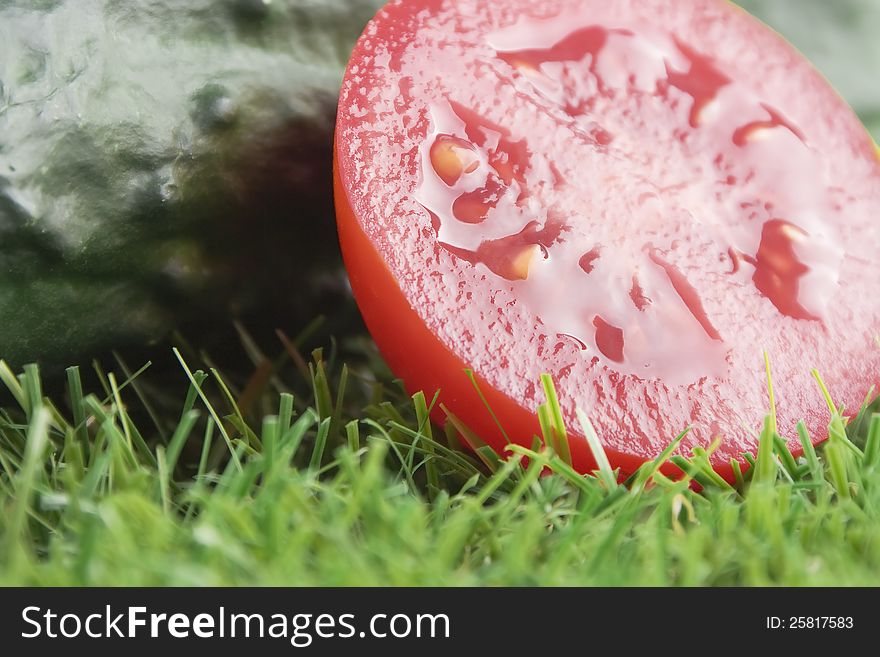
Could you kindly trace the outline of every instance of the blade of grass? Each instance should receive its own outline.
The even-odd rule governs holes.
[[[73,415],[74,431],[77,440],[84,450],[88,450],[89,443],[86,425],[86,417],[83,398],[83,391],[79,367],[76,366],[66,369],[67,375],[70,403]]]
[[[255,448],[259,448],[259,441],[256,434],[245,419],[233,393],[219,372],[217,368],[212,367],[210,371],[221,390],[229,405],[232,410],[232,416],[238,421],[232,424],[236,425],[248,447],[256,442]]]
[[[356,454],[360,449],[360,445],[359,424],[358,420],[351,420],[346,426],[346,431],[347,443],[349,450]]]
[[[319,425],[309,465],[309,471],[315,471],[320,468],[324,453],[330,429],[331,421],[329,417],[321,421]]]
[[[456,430],[460,438],[464,440],[486,467],[493,473],[497,471],[500,463],[500,459],[496,453],[475,433],[444,405],[439,406],[446,416],[447,420]]]
[[[880,413],[876,413],[872,415],[865,445],[864,464],[865,468],[872,468],[878,465],[878,461],[880,461]]]
[[[42,407],[43,396],[41,379],[39,369],[36,364],[31,363],[24,366],[23,387],[27,406],[25,410],[29,421],[37,409]]]
[[[292,395],[288,393],[281,393],[280,398],[278,416],[279,435],[283,435],[289,430],[293,416],[293,411],[294,399]]]
[[[197,411],[190,411],[178,425],[173,434],[166,450],[166,462],[169,472],[173,472],[184,446],[188,440],[197,421],[200,415]]]
[[[195,389],[213,419],[225,442],[236,470],[241,471],[242,465],[235,448],[230,437],[224,428],[223,423],[216,411],[187,365],[179,351],[174,347],[173,352],[179,361],[191,384]]]
[[[767,387],[770,405],[770,423],[771,431],[774,433],[778,432],[777,413],[777,408],[772,375],[768,351],[764,351],[764,359],[766,375]]]
[[[569,465],[572,463],[569,442],[561,407],[552,378],[549,374],[541,374],[541,381],[546,399],[546,406],[550,422],[552,429],[551,434],[553,438],[552,447],[556,453]]]
[[[633,484],[633,490],[640,491],[646,485],[669,459],[681,443],[691,430],[689,426],[678,434],[674,440],[670,442],[662,452],[651,462],[640,467],[636,474]]]
[[[578,419],[591,452],[598,468],[597,473],[598,477],[609,491],[617,487],[617,477],[611,466],[600,440],[591,422],[585,412],[578,408],[576,412]]]
[[[4,360],[0,360],[0,379],[12,395],[16,402],[22,410],[27,410],[27,402],[24,390],[14,373]]]
[[[440,482],[436,464],[434,457],[434,442],[429,411],[425,396],[423,392],[420,391],[412,396],[413,405],[415,410],[419,434],[424,435],[426,440],[422,441],[426,450],[429,454],[425,467],[425,472],[430,494],[434,496],[434,492],[440,490]],[[432,406],[436,403],[439,392],[436,393],[432,402]]]
[[[159,414],[151,402],[149,397],[143,389],[138,380],[142,373],[146,371],[152,366],[152,362],[148,361],[138,370],[134,372],[130,369],[125,361],[118,352],[113,351],[114,358],[128,381],[131,385],[140,403],[146,411],[148,416],[156,429],[163,444],[167,444],[168,437],[165,424],[160,418]]]
[[[764,428],[760,436],[757,457],[755,461],[755,473],[753,481],[768,484],[775,482],[777,477],[777,465],[773,458],[774,450],[774,442],[775,436],[774,419],[768,415],[765,419]]]
[[[478,395],[483,405],[490,415],[495,425],[496,425],[504,439],[506,444],[510,445],[512,441],[510,439],[503,426],[485,396],[479,384],[473,371],[469,369],[465,369],[464,371]],[[437,397],[438,391],[435,395],[435,400]]]
[[[39,476],[43,466],[43,456],[49,440],[49,413],[38,405],[31,410],[32,421],[28,430],[23,463],[15,479],[15,495],[6,533],[7,546],[5,552],[7,561],[18,562],[26,554],[23,542],[27,534],[27,519],[32,500],[36,492]]]

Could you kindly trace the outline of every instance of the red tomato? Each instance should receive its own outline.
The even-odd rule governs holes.
[[[776,34],[739,9],[721,0],[403,0],[387,5],[369,25],[354,52],[343,84],[336,137],[336,198],[341,242],[352,285],[368,327],[389,364],[411,390],[441,391],[441,400],[496,449],[505,441],[463,370],[472,368],[491,407],[513,440],[528,445],[539,430],[534,409],[544,401],[538,376],[549,372],[557,384],[576,468],[587,472],[595,466],[575,418],[577,407],[590,416],[614,466],[626,473],[659,454],[680,431],[691,426],[680,452],[721,440],[710,461],[723,476],[731,477],[731,460],[755,452],[762,421],[770,409],[762,356],[767,351],[774,372],[779,428],[794,452],[800,452],[794,424],[802,418],[816,440],[825,437],[830,414],[810,371],[817,367],[839,404],[854,412],[880,373],[880,294],[880,171],[873,143],[856,117],[808,62]]]

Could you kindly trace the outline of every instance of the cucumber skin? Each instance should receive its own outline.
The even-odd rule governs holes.
[[[337,93],[352,45],[382,0],[96,0],[0,0],[0,357],[17,366],[30,361],[64,365],[106,350],[158,340],[174,327],[198,319],[228,323],[230,317],[258,309],[271,321],[307,314],[316,294],[315,278],[338,267],[331,189],[331,145]]]

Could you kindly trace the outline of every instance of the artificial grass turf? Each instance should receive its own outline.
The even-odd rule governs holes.
[[[527,468],[514,456],[503,460],[480,448],[474,456],[457,450],[457,431],[444,431],[427,420],[430,399],[408,398],[387,374],[374,381],[375,363],[350,370],[319,350],[308,365],[287,339],[279,359],[261,359],[250,379],[234,386],[215,372],[198,372],[180,355],[181,394],[174,412],[164,411],[149,383],[150,369],[118,378],[101,370],[93,395],[84,390],[79,369],[69,369],[66,393],[45,397],[36,366],[16,375],[4,364],[0,376],[12,402],[0,415],[0,585],[871,585],[880,583],[880,415],[865,409],[846,424],[840,412],[829,412],[830,439],[815,452],[801,429],[806,455],[794,460],[774,431],[772,415],[767,419],[756,464],[732,487],[710,472],[704,452],[676,462],[689,476],[674,482],[649,463],[623,486],[605,465],[593,476],[580,476],[565,465],[564,450],[534,452]],[[560,435],[551,404],[542,411],[556,446]]]

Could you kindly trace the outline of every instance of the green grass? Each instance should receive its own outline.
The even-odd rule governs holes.
[[[410,400],[388,376],[373,377],[381,364],[342,367],[334,349],[307,362],[283,335],[284,351],[268,359],[245,336],[244,345],[255,364],[251,377],[234,383],[189,365],[190,355],[176,363],[180,395],[150,384],[151,369],[133,372],[119,359],[117,376],[96,367],[94,391],[75,367],[67,371],[67,384],[47,397],[36,366],[17,373],[0,364],[0,388],[8,388],[9,405],[0,414],[0,585],[880,585],[880,416],[865,410],[847,424],[837,410],[831,417],[829,440],[815,452],[803,427],[799,430],[807,454],[795,460],[776,434],[772,414],[766,423],[755,465],[733,487],[712,473],[703,450],[686,460],[668,452],[621,484],[605,459],[587,410],[579,417],[600,466],[595,476],[580,476],[569,467],[565,429],[555,406],[551,381],[543,381],[549,400],[540,413],[546,440],[556,451],[515,449],[518,454],[499,459],[463,427],[464,439],[475,443],[476,456],[461,451],[453,424],[445,430],[427,421],[433,401],[419,394]],[[689,475],[675,482],[657,470],[667,457]],[[703,485],[696,493],[691,478]]]

